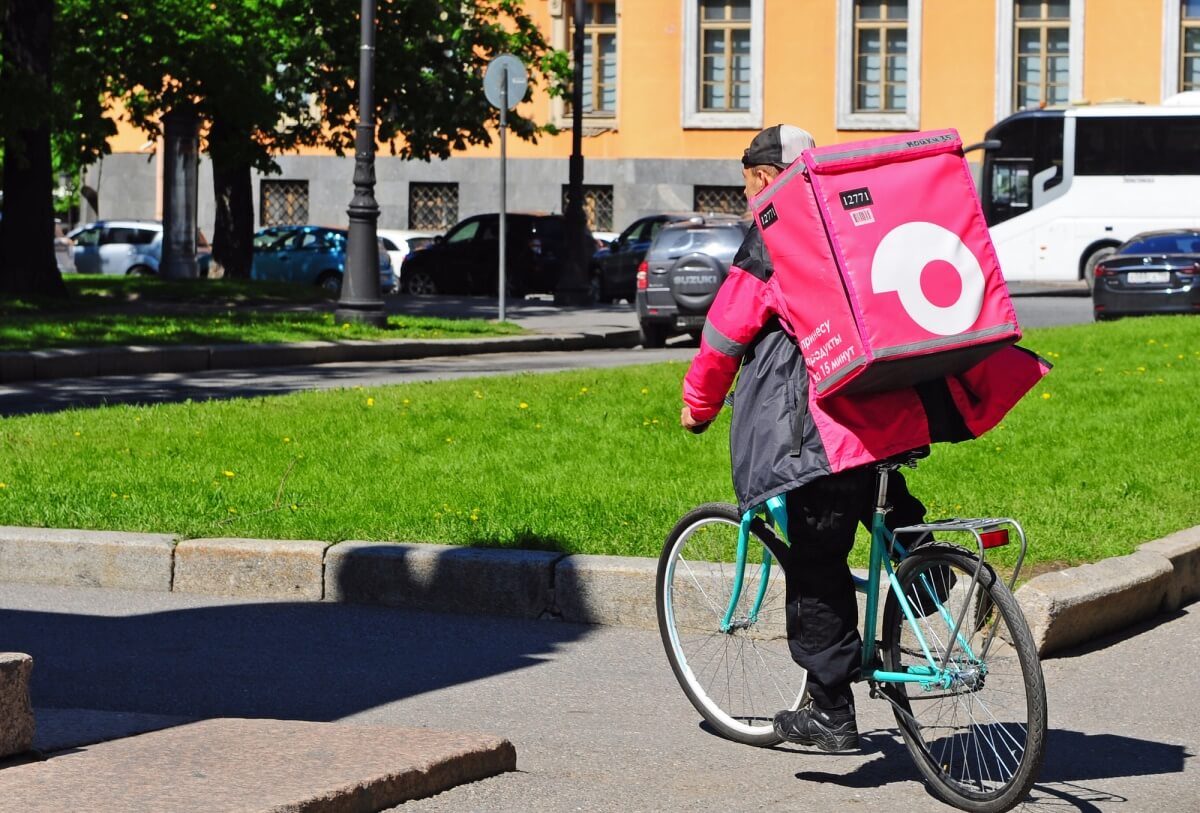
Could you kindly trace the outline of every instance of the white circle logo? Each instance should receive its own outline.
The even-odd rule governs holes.
[[[984,291],[984,274],[978,260],[961,239],[948,229],[930,222],[917,221],[903,224],[891,230],[880,242],[873,257],[871,269],[871,283],[874,294],[896,292],[904,309],[918,325],[931,333],[947,336],[964,332],[976,322],[982,310]],[[940,306],[930,301],[921,287],[921,273],[933,261],[943,261],[953,267],[962,282],[958,299],[950,305]]]

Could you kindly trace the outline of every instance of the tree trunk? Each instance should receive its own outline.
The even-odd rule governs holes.
[[[52,167],[49,124],[45,101],[50,98],[52,4],[41,0],[8,0],[3,39],[3,63],[0,67],[0,92],[6,103],[4,143],[4,216],[0,224],[0,294],[64,297],[68,295],[55,259],[52,189]],[[26,105],[21,102],[40,98],[41,104]]]
[[[229,132],[218,119],[214,121],[209,136],[209,150],[213,168],[213,179],[216,207],[213,242],[213,259],[223,270],[225,277],[243,279],[250,278],[253,251],[254,216],[251,181],[251,165],[248,160],[236,157],[246,152],[236,144],[229,144],[229,139],[238,137]],[[248,134],[241,137],[247,142],[251,139]]]

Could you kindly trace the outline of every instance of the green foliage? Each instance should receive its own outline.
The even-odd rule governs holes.
[[[198,535],[414,541],[538,548],[590,553],[656,556],[674,520],[700,501],[730,500],[727,421],[722,417],[705,436],[691,436],[677,426],[683,363],[628,368],[402,385],[236,401],[98,409],[7,419],[0,431],[0,524],[123,529]],[[1200,422],[1193,395],[1200,386],[1200,319],[1163,317],[1030,331],[1026,345],[1047,355],[1057,367],[995,430],[973,442],[939,446],[908,480],[934,516],[1017,516],[1031,539],[1027,566],[1085,562],[1131,552],[1140,543],[1200,522],[1191,472]],[[1011,564],[1015,545],[994,553],[1001,566]],[[852,562],[866,564],[861,544]]]

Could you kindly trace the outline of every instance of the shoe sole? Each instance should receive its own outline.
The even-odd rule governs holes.
[[[773,727],[776,734],[786,741],[795,744],[815,747],[825,752],[842,752],[859,750],[859,739],[857,735],[837,735],[833,734],[823,735],[807,738],[800,738],[786,734],[777,727]]]

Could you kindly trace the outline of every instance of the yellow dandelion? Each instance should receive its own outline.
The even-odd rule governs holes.
[[[1140,366],[1136,368],[1138,373],[1139,372],[1145,372],[1146,368],[1144,366]]]
[[[374,398],[369,396],[366,400],[366,404],[369,408],[370,407],[374,406],[375,402]]]
[[[236,476],[235,472],[228,470],[224,470],[223,472],[224,476],[228,478],[232,478]]]
[[[477,515],[473,514],[470,517],[470,521],[474,522],[478,522],[479,518]]]
[[[73,433],[74,437],[81,437],[81,433],[80,431],[76,431]]]
[[[542,424],[538,423],[536,424],[535,425],[535,429],[540,429],[542,428]]]
[[[1046,392],[1044,392],[1041,396],[1043,400],[1048,400],[1052,397],[1050,393]]]
[[[232,507],[228,507],[228,512],[232,514],[236,514],[237,513],[237,509],[236,508],[231,506]]]
[[[476,399],[483,399],[483,393],[479,390],[475,390],[474,389],[473,394]]]
[[[284,443],[289,443],[291,442],[291,438],[285,435],[282,439],[283,444]]]
[[[293,513],[299,510],[299,505],[294,503],[290,505],[290,509]]]
[[[644,386],[641,390],[641,395],[645,395],[649,394],[649,389],[645,387]]]
[[[1157,340],[1150,338],[1147,343],[1153,345],[1153,344],[1157,344]]]
[[[7,483],[0,481],[0,489],[4,489],[8,488]]]
[[[445,442],[449,444],[454,442],[452,437],[445,437]]]
[[[403,399],[402,404],[402,405],[407,406],[411,403],[410,400],[406,398],[407,399]]]
[[[118,494],[115,492],[111,492],[110,495],[110,497],[114,499],[118,497]]]
[[[519,409],[528,409],[529,407],[528,403],[524,402],[520,402],[519,405]]]
[[[128,494],[123,494],[122,497],[125,501],[126,500],[130,499],[130,495]]]
[[[1183,354],[1178,354],[1177,359],[1182,360],[1185,358]]]
[[[581,388],[580,393],[581,394],[587,394],[588,390],[586,386]]]
[[[342,330],[347,330],[351,327],[349,323],[344,323],[340,326]]]

